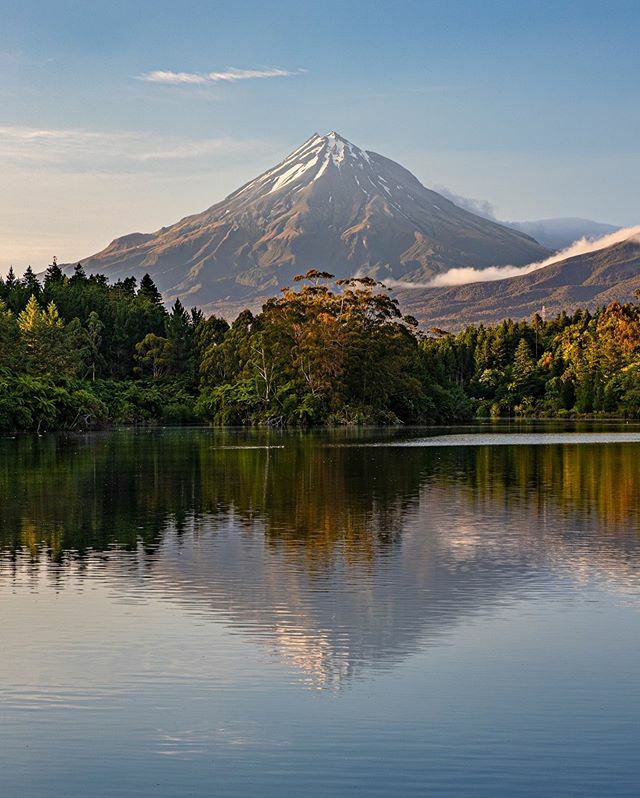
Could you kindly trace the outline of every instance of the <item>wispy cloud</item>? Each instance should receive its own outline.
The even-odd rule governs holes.
[[[204,158],[219,155],[241,155],[259,150],[261,143],[254,140],[239,140],[228,137],[210,138],[194,138],[130,131],[103,132],[80,129],[45,129],[16,126],[0,126],[0,162],[10,163],[12,167],[57,169],[72,172],[129,172],[150,168],[155,163],[179,162],[184,169],[184,162],[191,160],[199,162]]]
[[[290,70],[274,67],[259,69],[245,69],[229,68],[223,71],[215,71],[203,73],[197,72],[178,72],[166,70],[155,70],[136,76],[142,81],[167,85],[195,86],[221,82],[227,82],[232,83],[245,80],[262,79],[293,76],[304,73],[304,69]]]
[[[458,206],[475,214],[491,220],[497,220],[494,206],[490,201],[483,199],[477,199],[463,196],[452,191],[446,187],[441,185],[434,185],[433,190],[445,197]]]
[[[393,288],[416,289],[457,286],[472,283],[500,280],[525,275],[572,257],[601,250],[619,243],[629,240],[640,242],[640,225],[621,229],[613,233],[594,239],[584,237],[578,240],[565,249],[542,261],[533,263],[523,266],[498,266],[481,269],[471,267],[461,268],[455,268],[436,276],[430,281],[423,283],[414,283],[401,281],[385,280],[386,284]]]

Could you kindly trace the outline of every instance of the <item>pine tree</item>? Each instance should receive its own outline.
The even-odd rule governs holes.
[[[154,304],[158,305],[162,305],[162,297],[154,282],[148,273],[143,276],[143,277],[140,283],[140,288],[137,296],[145,298]]]
[[[493,335],[490,346],[492,366],[496,368],[502,368],[506,366],[507,356],[506,326],[504,322],[497,327],[493,329]]]
[[[72,277],[70,278],[70,282],[74,282],[73,283],[85,281],[87,278],[86,272],[80,262],[75,265],[74,270]]]
[[[23,283],[29,294],[37,296],[40,296],[41,292],[41,286],[30,265],[29,265],[24,273],[23,279]]]
[[[535,369],[535,363],[531,354],[529,346],[523,337],[519,342],[514,355],[512,374],[513,380],[516,385],[520,387],[525,386],[533,374]]]
[[[170,346],[170,358],[169,368],[172,374],[188,373],[193,371],[194,363],[193,356],[194,332],[190,316],[186,311],[178,298],[173,306],[171,311],[165,322],[166,336]]]
[[[26,351],[26,365],[29,372],[39,374],[50,374],[58,377],[72,374],[77,366],[78,353],[67,338],[65,329],[55,304],[51,302],[44,311],[33,294],[29,299],[25,308],[18,316],[17,322]]]
[[[37,300],[34,295],[31,295],[25,308],[18,317],[18,326],[23,334],[29,334],[38,328],[42,320],[43,312],[40,307]]]
[[[46,268],[44,282],[46,287],[52,284],[62,283],[64,279],[64,274],[57,262],[57,258],[54,256],[52,260],[52,264]]]

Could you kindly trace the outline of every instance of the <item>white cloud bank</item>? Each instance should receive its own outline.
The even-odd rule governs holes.
[[[303,73],[304,69],[290,70],[273,67],[262,69],[245,69],[229,68],[221,72],[214,71],[206,73],[177,72],[166,70],[155,70],[139,75],[138,79],[147,82],[169,85],[180,85],[184,86],[203,85],[220,82],[236,82],[244,80],[261,79],[292,76]]]
[[[525,275],[566,259],[572,257],[601,250],[618,243],[633,239],[640,243],[640,225],[619,230],[596,239],[591,239],[584,237],[578,240],[565,249],[558,252],[543,261],[533,263],[523,266],[499,266],[477,269],[473,267],[455,268],[436,276],[430,281],[423,283],[413,283],[401,281],[385,280],[386,284],[392,287],[409,289],[414,288],[418,289],[427,288],[457,286],[472,283],[500,280]]]

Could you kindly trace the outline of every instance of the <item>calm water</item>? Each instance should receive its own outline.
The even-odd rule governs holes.
[[[124,431],[82,438],[0,439],[0,795],[4,798],[136,796],[341,796],[345,795],[638,796],[640,789],[640,428],[632,426],[555,426],[301,434],[196,430]]]

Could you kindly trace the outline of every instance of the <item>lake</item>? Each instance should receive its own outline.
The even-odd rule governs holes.
[[[184,429],[116,431],[77,437],[0,439],[0,795],[7,798],[142,796],[530,796],[638,796],[640,785],[640,431],[638,425],[512,423],[433,430],[404,429],[297,432]]]

